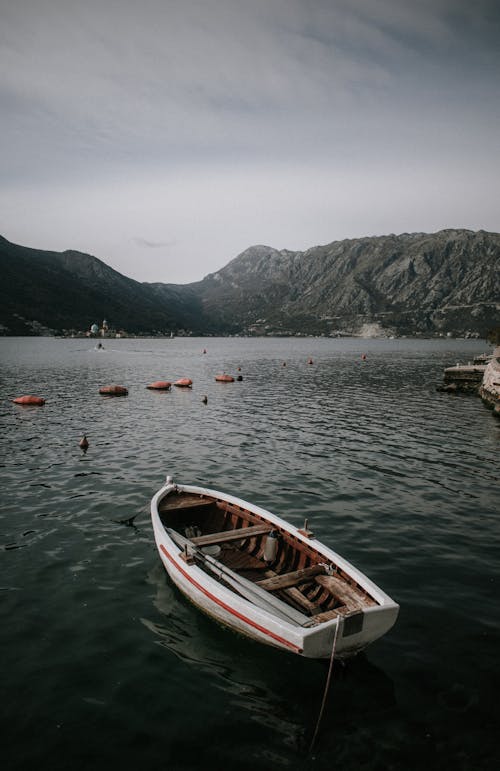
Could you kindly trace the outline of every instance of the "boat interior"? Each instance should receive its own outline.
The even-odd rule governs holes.
[[[221,499],[174,490],[161,500],[158,509],[161,521],[174,541],[180,545],[183,558],[189,562],[195,561],[199,567],[213,574],[215,565],[220,567],[217,578],[224,583],[234,575],[271,594],[299,613],[309,626],[314,626],[340,615],[349,616],[377,603],[363,588],[335,564],[325,562],[325,557],[315,549],[285,529],[274,525],[259,515]]]

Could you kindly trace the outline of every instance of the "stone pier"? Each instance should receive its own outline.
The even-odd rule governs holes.
[[[457,363],[455,366],[444,369],[444,384],[437,389],[441,391],[452,392],[478,393],[481,385],[486,368],[486,365],[471,364],[463,365]]]

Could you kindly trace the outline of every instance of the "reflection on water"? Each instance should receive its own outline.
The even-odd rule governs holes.
[[[249,719],[261,724],[267,730],[271,729],[281,734],[285,742],[299,748],[299,737],[303,736],[304,728],[298,724],[293,723],[286,711],[283,693],[279,694],[272,690],[272,679],[266,678],[262,665],[263,658],[260,650],[252,650],[253,645],[225,630],[221,630],[215,623],[200,616],[199,611],[184,601],[176,588],[169,583],[162,565],[152,569],[149,577],[156,590],[154,605],[165,619],[162,624],[142,618],[143,623],[159,638],[159,643],[189,665],[195,677],[201,679],[204,672],[226,695],[228,706],[247,711]],[[245,657],[248,648],[251,652]]]
[[[159,643],[188,665],[200,688],[204,687],[205,677],[224,692],[226,706],[247,713],[247,719],[259,725],[259,730],[270,731],[281,737],[283,748],[281,754],[274,750],[274,757],[286,766],[293,757],[306,757],[318,715],[326,681],[328,662],[314,662],[287,656],[260,646],[220,627],[189,604],[167,578],[163,568],[160,564],[149,573],[149,580],[155,590],[154,603],[162,618],[159,622],[143,618],[142,622],[158,639]],[[342,724],[351,704],[358,716],[373,715],[396,706],[393,684],[384,672],[370,663],[363,653],[351,661],[336,663],[331,691],[325,718],[325,725]],[[369,695],[362,705],[355,705],[360,684]]]
[[[105,767],[190,769],[208,765],[244,768],[331,769],[333,761],[347,769],[490,769],[498,766],[495,718],[488,705],[494,703],[498,676],[499,614],[495,591],[499,561],[498,478],[500,425],[477,399],[436,393],[444,367],[484,351],[481,344],[471,341],[178,339],[170,340],[116,340],[95,352],[84,340],[0,339],[0,392],[2,501],[0,510],[1,608],[4,699],[0,703],[8,770],[35,766],[98,770]],[[391,633],[344,667],[337,665],[313,758],[306,756],[325,686],[327,665],[269,649],[222,629],[195,609],[172,587],[159,561],[149,521],[148,502],[166,476],[236,493],[300,525],[306,517],[317,535],[365,572],[401,604],[400,618]],[[146,390],[147,382],[191,376],[194,389],[159,393]],[[99,386],[114,382],[127,386],[130,395],[122,400],[99,397]],[[11,397],[34,392],[47,398],[43,408],[13,406]],[[230,384],[215,383],[217,371],[236,373],[239,366],[244,380]],[[78,446],[84,433],[90,442],[86,454]]]

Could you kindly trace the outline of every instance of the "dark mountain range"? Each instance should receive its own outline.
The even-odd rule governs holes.
[[[164,333],[184,329],[196,334],[344,334],[429,335],[449,333],[460,335],[470,333],[483,335],[500,324],[500,234],[462,230],[444,230],[432,235],[421,233],[344,240],[298,252],[253,245],[219,271],[189,285],[145,284],[126,278],[94,257],[73,251],[54,253],[17,246],[0,237],[0,264],[2,271],[0,323],[6,334],[35,334],[45,330],[85,330],[93,322],[106,317],[113,327],[133,333]]]
[[[115,328],[142,333],[167,332],[183,327],[200,331],[197,325],[203,319],[203,311],[199,299],[186,287],[163,285],[159,294],[152,286],[135,281],[120,274],[95,257],[75,251],[55,252],[43,251],[15,245],[0,236],[0,265],[2,280],[0,287],[0,322],[7,334],[38,334],[47,331],[87,330],[93,322],[99,323],[106,317]]]

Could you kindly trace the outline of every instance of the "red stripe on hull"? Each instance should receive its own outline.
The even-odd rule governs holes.
[[[297,653],[301,653],[302,649],[271,631],[253,621],[221,600],[210,592],[190,576],[186,570],[178,563],[173,559],[164,546],[160,543],[160,549],[167,558],[184,577],[200,591],[212,601],[228,612],[241,620],[248,625],[254,628]]]

